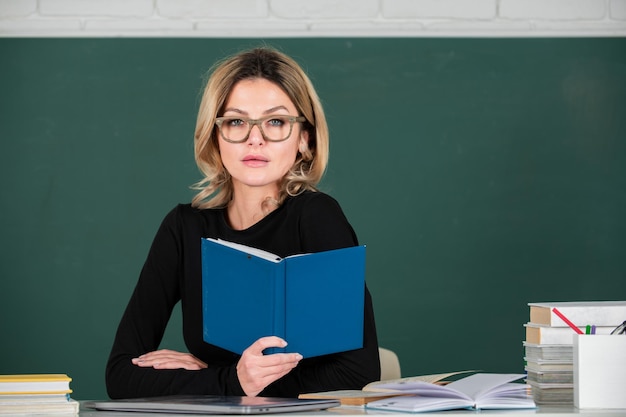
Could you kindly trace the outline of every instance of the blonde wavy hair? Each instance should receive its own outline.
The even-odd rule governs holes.
[[[240,80],[262,78],[274,83],[283,89],[298,110],[298,116],[304,116],[306,120],[301,127],[309,133],[308,149],[300,149],[293,165],[281,182],[277,201],[273,200],[269,202],[280,206],[288,196],[295,196],[306,190],[315,190],[326,169],[329,152],[329,132],[321,102],[309,78],[295,60],[272,48],[263,47],[244,51],[218,62],[214,67],[204,89],[197,119],[194,144],[196,164],[204,176],[202,180],[196,183],[192,188],[199,191],[192,200],[192,206],[199,208],[211,208],[226,207],[232,199],[233,195],[232,179],[222,163],[218,143],[218,130],[215,123],[216,117],[222,115],[224,106],[232,89]]]

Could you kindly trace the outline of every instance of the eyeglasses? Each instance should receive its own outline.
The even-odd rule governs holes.
[[[272,115],[259,119],[252,119],[235,116],[217,117],[215,122],[223,139],[231,143],[241,143],[247,140],[254,125],[258,125],[261,133],[263,137],[266,141],[277,142],[283,141],[289,138],[292,132],[293,124],[297,122],[303,122],[307,119],[301,116],[277,115]]]
[[[619,335],[626,334],[626,321],[625,321],[620,325],[618,326],[609,334],[614,335]]]

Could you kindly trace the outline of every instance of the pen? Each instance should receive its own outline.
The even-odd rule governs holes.
[[[589,335],[590,333],[591,335],[591,327],[590,325],[586,325],[586,329],[585,334]]]
[[[577,333],[579,334],[583,334],[583,332],[576,326],[566,317],[556,308],[553,308],[552,311],[559,317],[570,327]]]
[[[597,326],[593,325],[591,327],[591,334],[594,335],[596,334],[596,327]]]

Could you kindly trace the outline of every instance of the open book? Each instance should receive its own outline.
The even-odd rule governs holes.
[[[264,353],[297,352],[306,358],[361,348],[363,344],[363,336],[365,276],[365,246],[357,246],[314,253],[300,254],[282,258],[268,252],[228,241],[212,239],[201,239],[202,273],[203,337],[206,342],[240,354],[258,338],[273,335],[283,338],[288,344],[286,348],[269,348]]]
[[[476,371],[460,371],[456,372],[406,377],[392,380],[375,381],[367,385],[361,390],[340,390],[300,394],[299,398],[312,399],[339,399],[342,405],[362,406],[370,402],[401,395],[410,395],[412,394],[394,389],[384,388],[390,384],[409,384],[416,381],[424,382],[433,384],[436,383],[443,384],[447,378],[464,373],[474,372]]]
[[[527,384],[513,382],[525,378],[525,374],[500,374],[478,373],[450,383],[444,386],[420,381],[401,383],[382,384],[378,387],[413,395],[403,395],[366,403],[366,408],[381,410],[408,412],[421,412],[460,409],[513,409],[532,408],[536,407]]]

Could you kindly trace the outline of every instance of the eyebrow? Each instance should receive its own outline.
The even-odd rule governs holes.
[[[264,111],[263,114],[269,115],[279,110],[284,110],[288,112],[290,111],[284,106],[283,105],[279,105]],[[224,113],[230,111],[244,115],[248,115],[249,113],[243,110],[236,108],[226,108],[225,110],[224,108]]]

